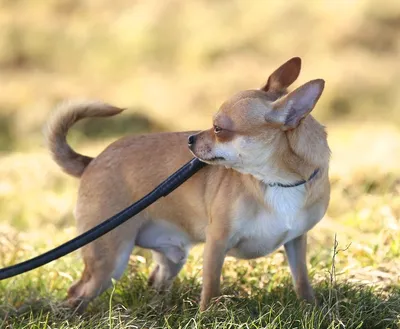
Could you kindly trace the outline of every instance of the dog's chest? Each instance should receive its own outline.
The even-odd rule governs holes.
[[[265,207],[254,201],[243,200],[236,209],[234,230],[231,242],[232,247],[228,254],[236,257],[247,259],[260,257],[270,253],[285,243],[304,233],[314,225],[313,219],[309,218],[307,212],[303,209],[306,197],[306,191],[304,186],[290,188],[284,188],[276,187],[268,189],[265,195]]]

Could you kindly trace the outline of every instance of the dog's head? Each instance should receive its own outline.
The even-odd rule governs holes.
[[[320,79],[310,81],[289,93],[285,91],[298,77],[301,67],[301,59],[296,57],[289,60],[272,73],[264,87],[259,90],[249,90],[238,93],[224,103],[214,117],[212,128],[198,133],[189,137],[188,144],[192,153],[201,160],[210,164],[217,164],[236,169],[241,172],[256,174],[265,163],[277,154],[279,146],[276,142],[283,138],[287,131],[296,129],[302,120],[312,111],[324,89],[324,81]]]

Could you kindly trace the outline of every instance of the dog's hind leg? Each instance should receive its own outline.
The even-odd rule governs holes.
[[[130,255],[135,244],[135,238],[142,222],[143,218],[139,216],[135,216],[117,228],[82,248],[82,255],[85,267],[81,279],[69,288],[67,300],[69,305],[76,308],[80,311],[84,310],[88,303],[107,289],[112,285],[112,279],[118,280],[122,275],[128,263]],[[128,201],[123,203],[108,197],[108,203],[101,199],[96,202],[78,203],[76,214],[80,233],[86,231],[103,220],[113,215],[125,207]]]
[[[175,253],[178,257],[174,258],[169,255],[162,252],[152,251],[153,256],[156,266],[153,271],[149,277],[148,282],[149,286],[150,286],[158,291],[168,290],[176,276],[178,275],[183,266],[186,262],[187,256],[187,251],[181,250]],[[179,254],[182,253],[182,255]]]
[[[128,263],[130,255],[134,246],[134,240],[122,243],[115,248],[103,248],[101,238],[93,242],[84,248],[82,253],[85,266],[81,279],[70,287],[68,294],[68,304],[73,307],[78,309],[79,311],[83,311],[91,300],[99,295],[112,285],[112,279],[118,280],[122,275]]]

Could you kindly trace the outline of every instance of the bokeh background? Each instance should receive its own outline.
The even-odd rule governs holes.
[[[325,91],[313,113],[327,128],[332,152],[332,201],[326,217],[311,234],[311,262],[315,264],[331,255],[335,232],[341,251],[337,258],[339,273],[345,279],[377,285],[398,284],[400,269],[400,180],[400,1],[350,0],[305,1],[207,0],[190,1],[166,0],[85,0],[0,0],[0,265],[9,264],[73,237],[75,233],[72,211],[79,181],[63,174],[51,160],[44,146],[42,128],[51,111],[59,101],[72,98],[98,99],[129,109],[117,118],[92,120],[78,124],[71,132],[69,139],[74,148],[85,154],[96,155],[110,142],[126,134],[159,131],[202,129],[210,126],[212,115],[226,98],[240,90],[260,87],[274,69],[294,55],[303,58],[303,70],[295,86],[315,78],[326,79]]]

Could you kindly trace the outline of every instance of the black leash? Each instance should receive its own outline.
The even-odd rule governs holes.
[[[73,239],[43,254],[26,261],[1,269],[0,270],[0,280],[6,279],[32,270],[48,263],[66,255],[76,250],[93,241],[112,230],[143,210],[156,201],[161,197],[165,197],[206,165],[206,163],[202,162],[196,158],[194,158],[178,170],[159,185],[151,192],[135,203],[95,227]]]

